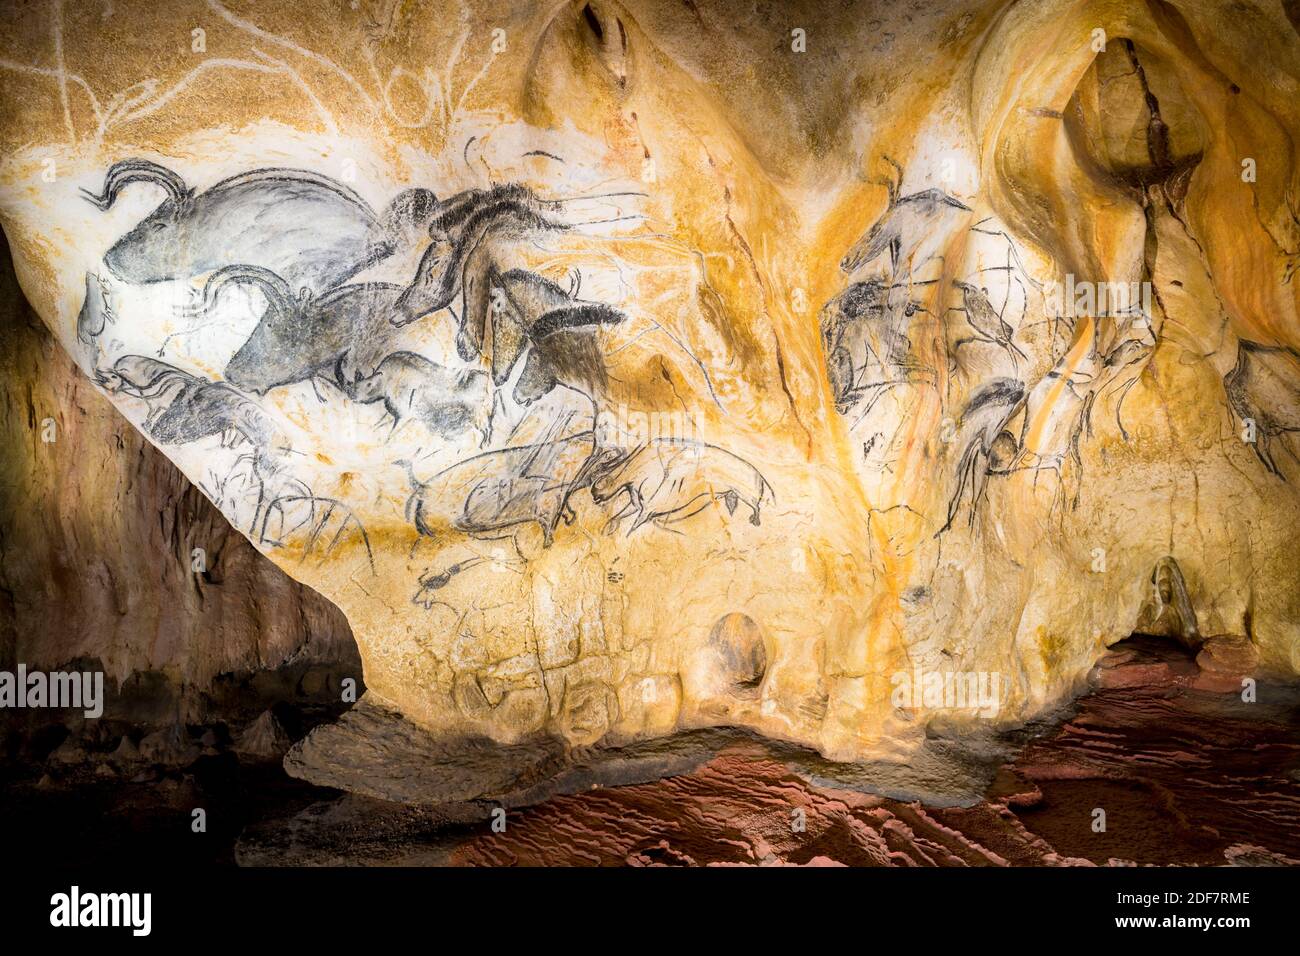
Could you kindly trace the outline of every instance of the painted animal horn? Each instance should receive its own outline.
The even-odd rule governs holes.
[[[350,385],[344,372],[344,364],[347,353],[343,353],[338,356],[335,363],[334,370],[335,383],[340,390],[351,397]]]
[[[80,190],[84,197],[102,210],[108,210],[114,203],[121,189],[130,182],[151,182],[161,186],[173,201],[178,204],[189,196],[189,191],[183,179],[175,172],[151,161],[140,159],[122,160],[112,165],[107,172],[102,192],[98,195],[84,189]]]
[[[256,285],[267,298],[270,309],[277,313],[291,313],[294,309],[296,301],[287,283],[273,271],[262,267],[247,265],[233,265],[224,267],[213,274],[205,284],[204,299],[201,309],[205,311],[213,307],[221,291],[229,284],[250,283]]]

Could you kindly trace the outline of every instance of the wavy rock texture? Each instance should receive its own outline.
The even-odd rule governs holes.
[[[1300,35],[1279,6],[1199,2],[950,3],[927,9],[811,3],[736,13],[719,3],[577,3],[555,7],[361,2],[348,6],[155,2],[11,9],[0,27],[12,111],[1,122],[0,213],[25,294],[77,363],[262,552],[344,611],[359,643],[371,703],[438,737],[614,745],[689,728],[732,725],[813,747],[832,760],[905,758],[931,733],[1023,723],[1068,699],[1107,646],[1141,625],[1208,648],[1221,684],[1300,672],[1300,562],[1295,555],[1300,221],[1295,144]]]

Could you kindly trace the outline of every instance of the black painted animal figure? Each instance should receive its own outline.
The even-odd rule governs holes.
[[[948,311],[962,311],[975,335],[960,339],[953,344],[953,351],[975,340],[994,345],[1004,350],[1011,359],[1013,367],[1017,366],[1016,355],[1027,360],[1029,356],[1013,342],[1015,331],[992,305],[988,296],[988,290],[960,280],[954,280],[953,284],[962,294],[963,305]]]
[[[93,273],[87,272],[85,279],[85,296],[77,319],[77,339],[85,345],[92,345],[104,331],[107,324],[115,322],[116,318],[109,299],[108,290],[104,282]]]
[[[491,267],[486,275],[492,291],[488,311],[491,328],[491,366],[494,385],[504,385],[522,356],[526,356],[513,392],[514,401],[527,406],[561,384],[574,389],[593,401],[605,387],[608,378],[599,333],[602,328],[625,322],[626,315],[611,306],[575,298],[580,279],[575,275],[568,290],[540,275],[525,269],[509,269],[502,273]]]
[[[491,284],[485,276],[495,260],[490,254],[496,242],[522,239],[531,232],[565,230],[567,226],[545,215],[542,204],[523,186],[502,186],[489,191],[473,190],[447,199],[432,218],[428,230],[433,241],[423,255],[415,276],[398,301],[393,323],[401,326],[450,306],[459,292],[463,299],[458,344],[462,359],[469,360],[481,348],[486,317],[490,306]]]
[[[478,431],[481,444],[486,438],[491,406],[487,373],[477,369],[453,370],[412,352],[400,351],[387,356],[369,376],[362,377],[361,370],[356,371],[352,382],[345,384],[344,390],[352,400],[365,404],[382,402],[387,415],[392,418],[394,431],[407,420],[419,421],[428,431],[450,441],[470,430]],[[338,378],[346,382],[340,368]]]
[[[1011,465],[1019,449],[1019,442],[1006,425],[1023,407],[1026,395],[1024,383],[1012,378],[995,378],[981,385],[967,402],[957,423],[956,439],[965,441],[956,474],[956,487],[950,498],[946,523],[935,536],[950,529],[960,509],[965,492],[969,486],[971,506],[970,519],[973,523],[977,507],[984,494],[988,475],[1002,473]]]
[[[1054,509],[1058,503],[1077,507],[1082,486],[1083,461],[1080,446],[1084,429],[1089,426],[1091,410],[1099,387],[1103,382],[1103,357],[1093,348],[1081,354],[1069,353],[1034,383],[1005,424],[1006,442],[999,441],[989,459],[988,473],[1002,475],[1017,472],[1054,473],[1057,484]],[[1012,435],[1012,422],[1019,418],[1018,437]],[[1073,467],[1066,472],[1067,458]]]
[[[536,524],[541,530],[544,546],[549,547],[560,519],[570,522],[576,517],[567,504],[595,447],[595,434],[589,431],[555,440],[485,452],[456,464],[422,482],[417,479],[408,462],[397,462],[406,466],[413,490],[407,505],[407,515],[421,535],[437,540],[448,530],[483,538],[509,537],[522,526]]]
[[[513,400],[522,405],[530,405],[560,384],[586,396],[594,404],[606,389],[608,377],[600,334],[602,329],[625,322],[626,314],[602,303],[576,303],[540,315],[526,330],[527,357],[513,390]]]
[[[1098,394],[1113,388],[1117,388],[1118,396],[1115,405],[1115,419],[1122,436],[1126,442],[1129,436],[1122,419],[1123,403],[1129,392],[1140,379],[1144,365],[1154,352],[1156,338],[1148,326],[1144,336],[1126,338],[1114,345],[1103,360],[1103,374],[1107,376],[1107,383],[1098,390]]]
[[[270,442],[274,429],[269,418],[257,405],[229,386],[219,382],[205,382],[181,392],[155,419],[150,429],[150,435],[163,444],[185,444],[213,435],[221,435],[228,443],[233,432],[259,448]]]
[[[1224,376],[1223,382],[1229,405],[1253,440],[1250,446],[1267,471],[1285,480],[1285,476],[1279,468],[1272,446],[1274,440],[1280,440],[1281,447],[1297,461],[1296,453],[1286,439],[1289,434],[1300,433],[1300,352],[1286,346],[1270,346],[1243,339],[1239,343],[1236,365]]]
[[[623,454],[611,454],[604,448],[600,466],[584,477],[594,501],[604,505],[624,497],[621,508],[609,518],[604,531],[613,534],[625,518],[633,519],[625,534],[629,535],[650,521],[666,530],[721,500],[730,515],[742,504],[750,510],[749,523],[760,525],[762,504],[776,497],[769,483],[754,466],[726,450],[701,442],[667,439],[654,439]]]
[[[493,383],[498,386],[506,382],[520,357],[529,347],[529,329],[538,318],[551,311],[575,306],[576,281],[568,291],[539,274],[523,269],[510,269],[500,273],[492,266],[486,274],[492,291],[487,305],[488,315],[476,318],[476,323],[485,327],[490,321],[492,350],[491,361]]]
[[[155,418],[164,411],[181,392],[196,387],[205,380],[157,359],[140,355],[126,355],[118,359],[111,368],[97,368],[94,373],[96,382],[107,391],[129,395],[144,402],[147,410],[144,426],[145,432],[150,432]]]
[[[569,204],[627,196],[644,196],[637,192],[621,192],[543,200],[521,184],[506,184],[487,190],[468,190],[440,203],[428,226],[433,241],[424,254],[414,279],[401,299],[395,324],[406,324],[450,306],[459,294],[462,308],[458,320],[457,349],[463,361],[482,354],[489,324],[499,312],[503,277],[511,270],[506,260],[517,243],[535,234],[561,232],[573,226],[557,217]]]
[[[144,431],[161,444],[185,444],[215,435],[221,435],[223,446],[245,440],[256,449],[264,449],[272,443],[277,431],[271,419],[257,404],[224,383],[210,381],[147,356],[129,355],[119,359],[110,370],[97,370],[95,379],[106,389],[131,395],[144,401],[149,408]]]
[[[969,207],[936,187],[900,197],[902,168],[887,156],[883,158],[895,169],[896,179],[880,181],[887,188],[889,198],[886,210],[853,245],[840,262],[840,270],[850,274],[888,251],[890,258],[891,274],[897,281],[911,271],[913,253],[929,238],[943,231],[944,221],[956,215],[972,212]],[[907,266],[900,272],[900,263]]]
[[[925,309],[906,297],[906,290],[875,278],[852,284],[822,308],[821,331],[827,358],[828,375],[837,411],[847,415],[864,397],[871,396],[873,400],[890,387],[907,383],[919,367],[913,360],[909,330],[912,317]]]
[[[115,163],[108,171],[101,193],[82,192],[99,209],[111,209],[125,185],[146,182],[164,189],[164,201],[109,249],[103,260],[116,277],[137,284],[189,278],[235,263],[263,268],[281,276],[291,288],[323,293],[393,253],[405,228],[423,224],[436,204],[431,191],[412,189],[399,195],[380,218],[357,193],[328,177],[306,170],[273,168],[259,169],[233,176],[199,193],[189,187],[177,172],[147,160],[132,159]]]
[[[233,284],[252,284],[265,296],[267,307],[255,329],[226,365],[225,378],[237,387],[261,395],[273,388],[323,379],[344,388],[345,382],[337,379],[338,370],[355,374],[355,369],[371,370],[384,353],[393,333],[388,318],[402,287],[387,283],[358,283],[338,287],[318,296],[303,288],[295,296],[286,282],[269,270],[257,266],[235,265],[218,270],[206,283],[202,311],[212,310],[223,290]]]

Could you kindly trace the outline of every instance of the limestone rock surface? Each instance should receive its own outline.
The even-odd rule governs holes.
[[[1300,670],[1300,461],[1300,287],[1299,32],[1280,4],[1186,0],[749,6],[655,1],[538,4],[151,2],[7,8],[0,26],[8,110],[0,121],[0,216],[26,297],[83,373],[264,555],[345,613],[363,658],[368,703],[437,740],[614,748],[687,730],[730,726],[811,748],[830,761],[907,760],[931,737],[1012,727],[1052,711],[1077,692],[1107,647],[1142,625],[1200,648],[1220,676],[1294,678]]]

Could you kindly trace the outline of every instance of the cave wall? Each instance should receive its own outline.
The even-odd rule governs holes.
[[[0,30],[30,107],[1,124],[0,212],[25,292],[79,367],[276,565],[339,603],[356,633],[372,696],[434,735],[484,734],[507,743],[541,732],[581,745],[726,723],[809,744],[838,759],[909,753],[934,729],[1024,722],[1075,694],[1106,647],[1138,626],[1249,645],[1249,671],[1292,678],[1300,669],[1300,565],[1291,542],[1298,517],[1297,135],[1300,35],[1277,5],[1184,0],[842,5],[814,2],[778,8],[660,2],[541,5],[176,3],[12,13]],[[413,354],[459,386],[495,380],[456,424],[383,397],[382,363]],[[199,211],[233,180],[260,183],[239,216],[286,188],[339,216],[264,217],[254,230]],[[898,676],[998,675],[1000,694],[991,708],[898,703]],[[1075,284],[1149,289],[1139,308],[1064,310],[1054,291]],[[366,322],[343,328],[318,306],[351,283],[373,283]],[[670,416],[690,440],[665,442],[637,432],[647,415]],[[503,275],[549,309],[488,295]],[[410,302],[434,267],[454,294]],[[472,236],[457,208],[497,216]],[[334,343],[292,374],[273,365]],[[462,244],[480,254],[473,267],[446,267]],[[334,232],[354,268],[334,269]],[[281,342],[263,324],[293,318]]]

